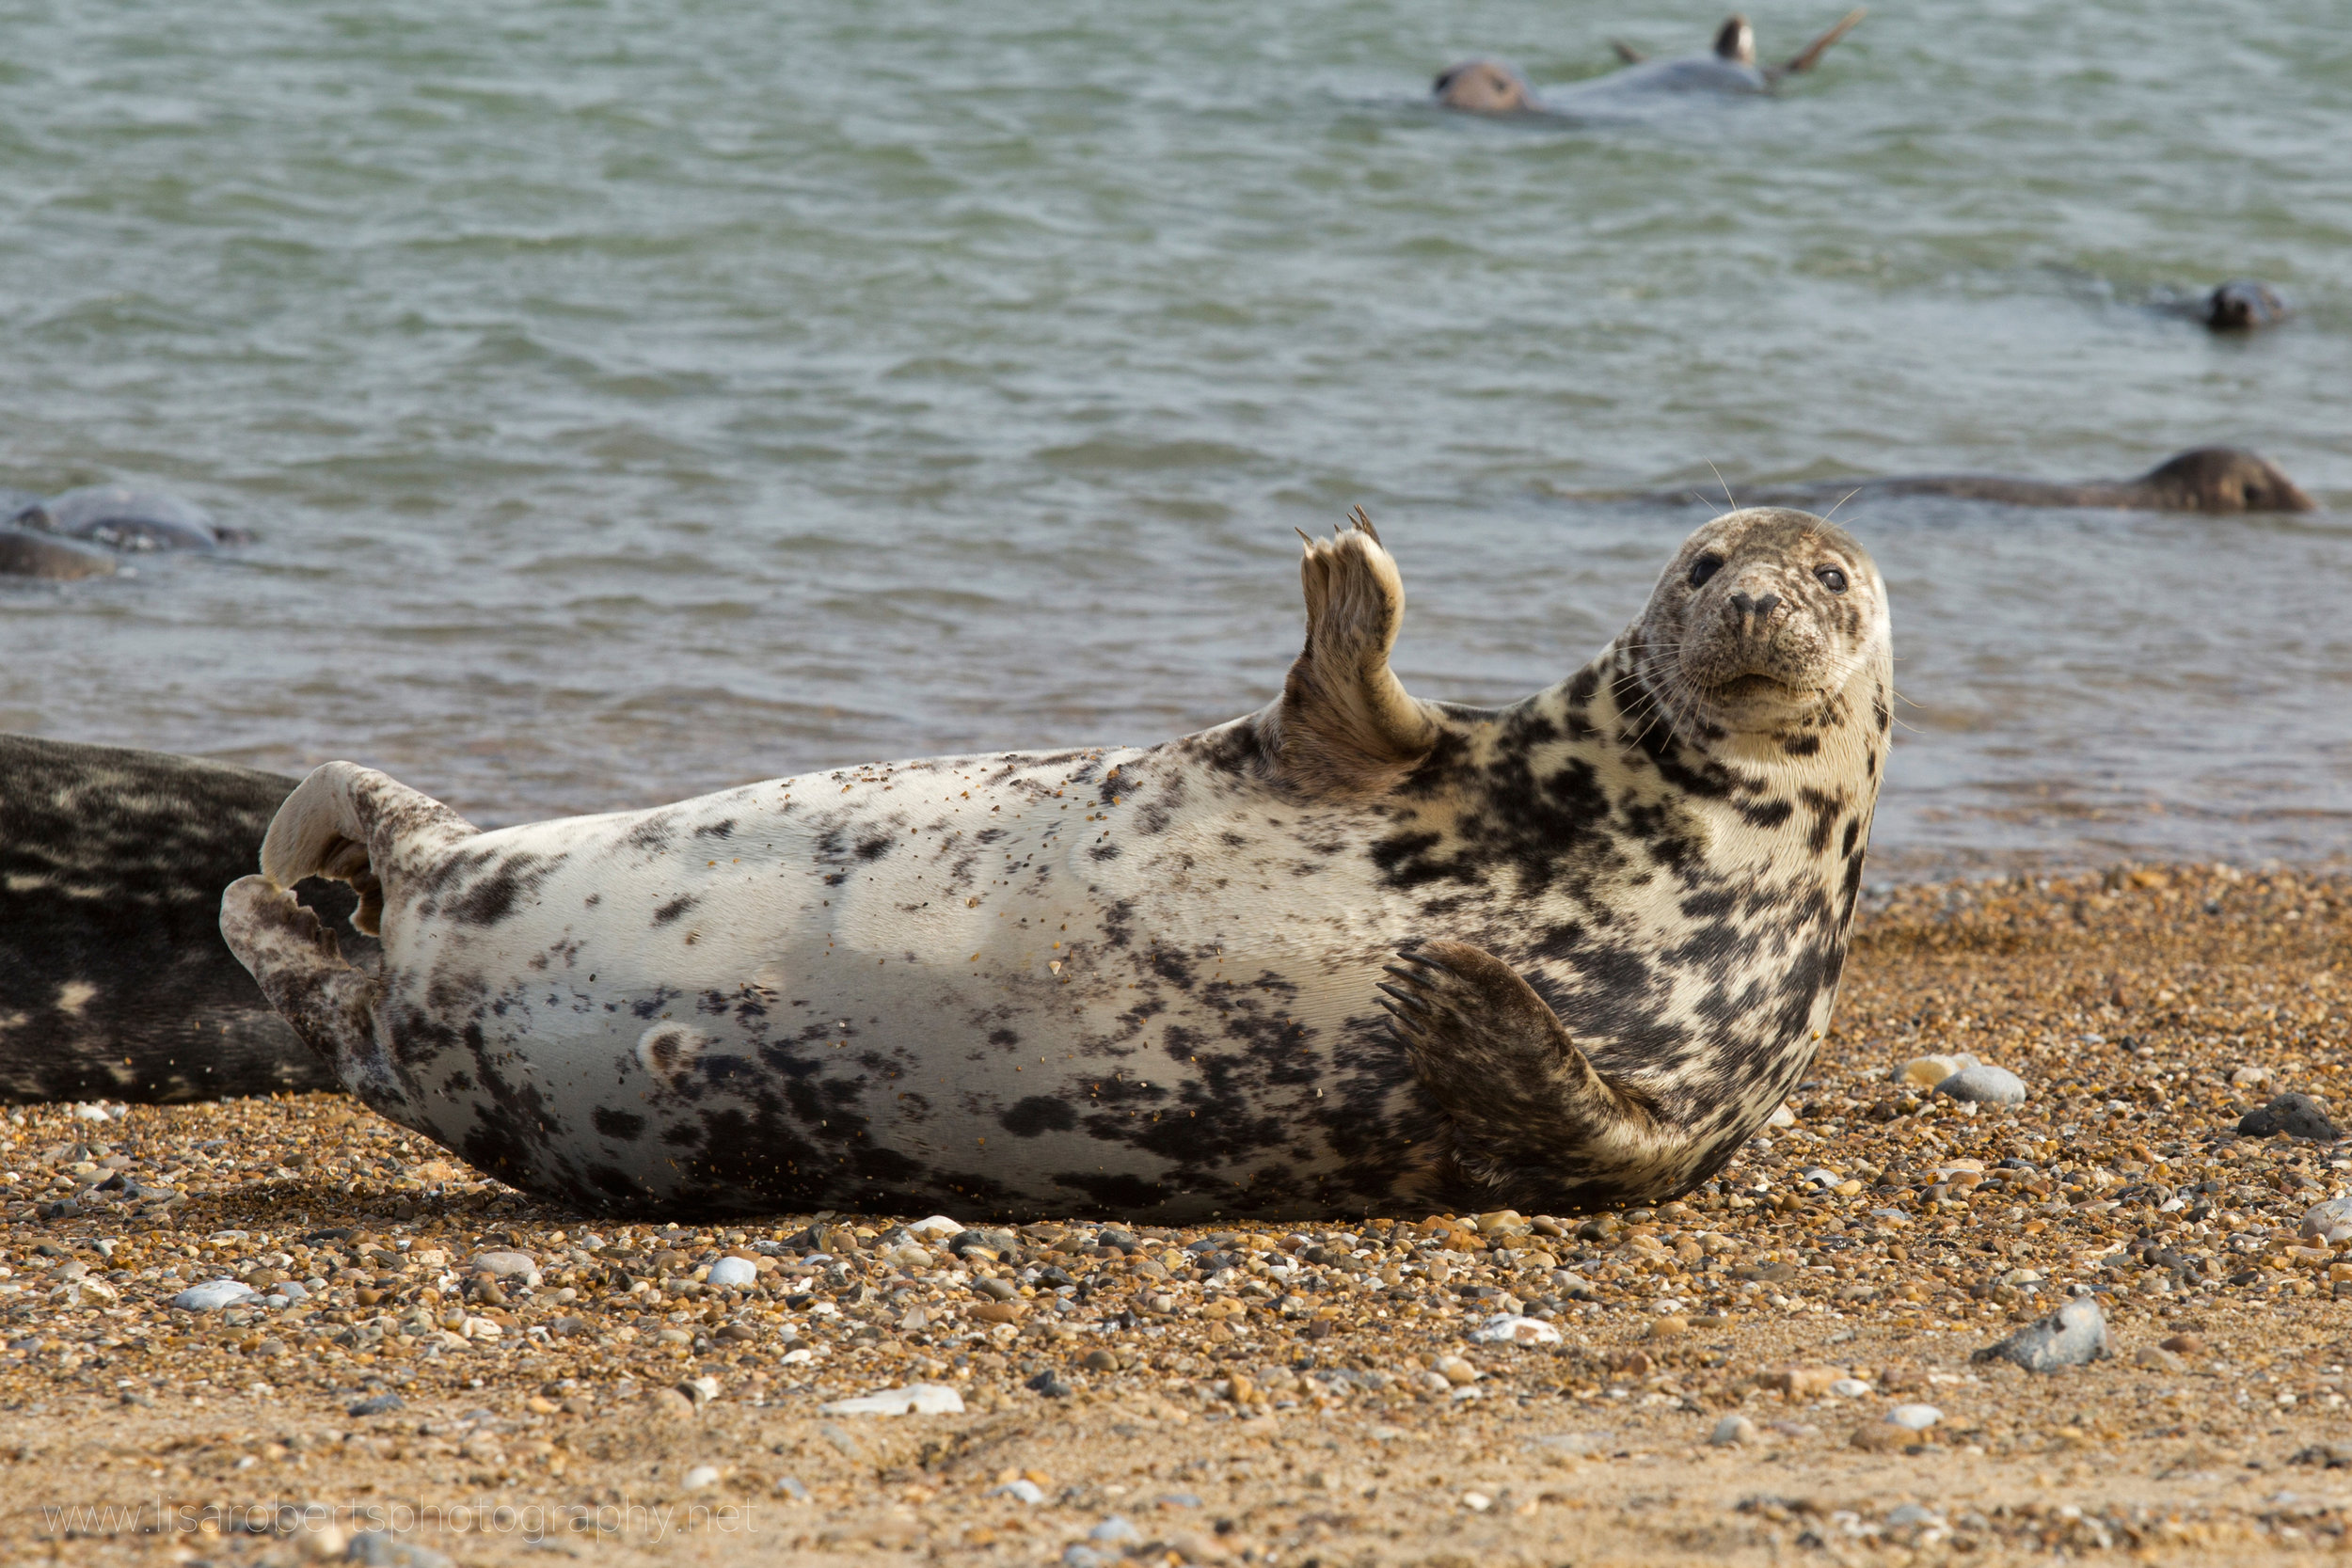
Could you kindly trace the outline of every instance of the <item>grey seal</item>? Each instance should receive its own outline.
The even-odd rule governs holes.
[[[1864,501],[1906,496],[1938,496],[2021,506],[2054,508],[2095,508],[2220,514],[2311,512],[2317,504],[2277,467],[2255,452],[2230,447],[2203,447],[2184,451],[2133,479],[2059,483],[1991,475],[1956,474],[1837,479],[1731,490],[1749,505],[1834,505],[1850,496]],[[1687,486],[1643,493],[1630,499],[1674,504],[1723,500],[1723,492]]]
[[[1721,97],[1743,97],[1772,92],[1786,77],[1813,70],[1824,53],[1864,18],[1865,11],[1857,8],[1784,63],[1758,65],[1752,28],[1745,16],[1734,14],[1722,24],[1708,53],[1652,61],[1627,44],[1612,40],[1627,69],[1539,94],[1515,67],[1492,58],[1472,58],[1450,66],[1436,78],[1431,92],[1438,106],[1461,112],[1493,116],[1611,117],[1627,113],[1660,95],[1709,94]]]
[[[220,939],[216,921],[221,890],[252,866],[269,821],[298,781],[215,760],[0,734],[0,1098],[10,1101],[115,1100],[163,1101],[340,1087],[331,1073],[278,1016]],[[347,885],[310,880],[296,893],[361,964],[372,962],[376,943],[348,927],[356,899]]]
[[[2292,313],[2289,306],[2271,287],[2256,279],[2232,279],[2216,286],[2202,297],[2198,316],[2209,329],[2218,333],[2244,332],[2276,325]]]
[[[179,550],[211,551],[222,545],[250,542],[249,532],[222,527],[201,508],[169,493],[119,484],[102,484],[74,489],[20,509],[11,520],[16,526],[131,552]]]
[[[119,569],[116,559],[108,552],[35,530],[13,526],[0,526],[0,575],[55,580],[69,580],[115,575]]]
[[[1584,667],[1522,701],[1489,710],[1415,699],[1389,668],[1405,607],[1400,572],[1366,519],[1305,549],[1306,643],[1270,705],[1164,744],[882,763],[768,781],[662,808],[480,832],[435,800],[373,770],[339,761],[310,774],[271,824],[260,865],[222,900],[221,930],[272,1002],[363,1101],[516,1186],[584,1206],[695,1212],[951,1206],[957,1213],[1308,1216],[1448,1207],[1580,1209],[1682,1193],[1720,1170],[1800,1080],[1831,1017],[1887,744],[1891,638],[1883,584],[1863,547],[1818,516],[1763,508],[1716,517],[1689,536],[1631,626]],[[351,881],[385,961],[360,971],[285,889],[312,875]]]

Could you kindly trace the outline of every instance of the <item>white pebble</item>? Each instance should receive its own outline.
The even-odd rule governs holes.
[[[1848,1399],[1859,1398],[1870,1392],[1870,1385],[1858,1379],[1848,1377],[1839,1379],[1832,1384],[1829,1391],[1836,1396]]]
[[[706,1465],[693,1467],[685,1474],[682,1484],[687,1491],[702,1490],[716,1484],[720,1479],[720,1471],[714,1466]]]
[[[919,1239],[935,1242],[947,1240],[961,1232],[965,1227],[958,1222],[942,1215],[935,1214],[906,1227],[909,1232]]]
[[[1042,1501],[1045,1496],[1041,1488],[1033,1481],[1023,1478],[992,1488],[984,1495],[990,1497],[1008,1496],[1026,1505],[1035,1505]]]
[[[1470,1491],[1463,1494],[1460,1500],[1462,1505],[1475,1512],[1485,1512],[1492,1505],[1492,1498],[1484,1493],[1473,1491]]]
[[[210,1311],[259,1299],[256,1291],[237,1280],[222,1278],[190,1287],[171,1298],[169,1306],[190,1311]]]
[[[1758,1434],[1758,1430],[1754,1422],[1746,1417],[1735,1414],[1724,1417],[1716,1425],[1708,1439],[1712,1446],[1724,1447],[1742,1445],[1755,1441]]]
[[[1505,1343],[1526,1345],[1562,1343],[1562,1335],[1553,1325],[1537,1319],[1506,1313],[1491,1317],[1481,1326],[1471,1331],[1468,1338],[1476,1343]]]
[[[1989,1065],[1979,1065],[1964,1069],[1937,1084],[1934,1089],[1936,1095],[1966,1102],[2009,1105],[2022,1104],[2027,1097],[2026,1085],[2016,1075],[2003,1069]]]
[[[819,1405],[820,1415],[853,1415],[960,1414],[965,1409],[959,1391],[943,1385],[916,1384],[901,1387],[894,1387]]]
[[[722,1257],[711,1265],[707,1280],[710,1285],[725,1288],[745,1288],[755,1283],[757,1277],[757,1267],[749,1259],[734,1257]]]
[[[1911,1431],[1922,1431],[1937,1423],[1943,1418],[1940,1410],[1931,1405],[1912,1403],[1895,1407],[1887,1418],[1892,1423]]]

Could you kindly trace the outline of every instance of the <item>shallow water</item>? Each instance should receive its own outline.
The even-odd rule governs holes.
[[[14,5],[0,78],[0,483],[162,483],[262,537],[220,559],[150,561],[133,580],[0,587],[0,727],[231,756],[291,770],[333,755],[368,760],[490,822],[657,800],[819,764],[982,747],[1149,739],[1226,718],[1271,696],[1299,633],[1292,527],[1326,528],[1359,500],[1382,522],[1414,594],[1399,670],[1422,695],[1497,702],[1558,677],[1626,621],[1698,510],[1589,503],[1575,493],[1698,478],[1973,469],[2067,478],[2126,474],[2206,441],[2257,446],[2337,510],[2300,520],[2042,513],[1911,499],[1840,514],[1877,553],[1896,594],[1903,730],[1880,816],[1877,865],[1892,873],[2148,856],[2332,858],[2352,815],[2352,38],[2334,1],[1991,4],[1953,16],[1876,13],[1782,97],[1601,129],[1470,122],[1421,106],[1428,75],[1460,54],[1508,54],[1541,86],[1604,70],[1613,32],[1659,54],[1704,47],[1718,8],[1371,4],[825,8],[703,4],[75,4]],[[2271,279],[2301,307],[2286,327],[2233,342],[2146,307],[2153,293],[2242,274]],[[1765,55],[1785,55],[1836,18],[1837,5],[1753,10]]]

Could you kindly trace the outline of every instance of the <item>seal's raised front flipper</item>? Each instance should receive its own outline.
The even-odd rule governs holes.
[[[1864,18],[1866,9],[1858,8],[1848,13],[1836,24],[1779,68],[1779,74],[1802,73],[1812,69],[1825,52]]]
[[[1405,600],[1400,573],[1360,507],[1352,515],[1353,526],[1327,539],[1308,538],[1300,570],[1309,616],[1306,644],[1292,666],[1271,719],[1274,747],[1284,781],[1318,797],[1375,794],[1392,786],[1429,753],[1438,730],[1430,709],[1406,692],[1388,664],[1402,621]]]
[[[1613,1085],[1597,1071],[1541,997],[1511,967],[1479,947],[1449,941],[1429,941],[1404,950],[1380,990],[1418,1080],[1454,1127],[1455,1173],[1480,1192],[1515,1206],[1575,1211],[1659,1196],[1683,1167],[1682,1146],[1640,1097]]]

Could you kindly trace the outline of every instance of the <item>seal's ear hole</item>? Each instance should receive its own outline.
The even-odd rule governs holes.
[[[1695,589],[1702,586],[1718,572],[1724,563],[1723,559],[1711,553],[1701,557],[1693,563],[1688,578],[1689,586]]]
[[[1847,591],[1849,585],[1846,574],[1836,566],[1824,565],[1817,568],[1814,574],[1820,581],[1834,594],[1842,594]]]

